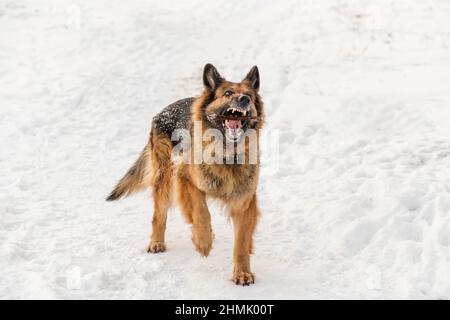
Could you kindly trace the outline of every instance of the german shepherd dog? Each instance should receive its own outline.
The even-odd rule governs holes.
[[[259,174],[259,162],[258,147],[256,147],[257,160],[252,164],[249,160],[250,140],[245,138],[245,133],[250,130],[256,133],[257,143],[264,118],[263,102],[259,94],[260,79],[258,69],[255,65],[241,82],[235,83],[225,80],[213,65],[207,64],[204,68],[203,77],[204,91],[200,97],[182,99],[168,106],[153,118],[149,141],[138,159],[116,186],[106,200],[111,201],[143,189],[151,188],[153,193],[154,207],[151,238],[147,251],[153,253],[166,251],[165,234],[167,213],[174,193],[181,210],[188,223],[192,225],[192,241],[197,251],[203,256],[207,257],[212,247],[214,236],[212,230],[210,213],[207,206],[207,198],[217,199],[225,205],[233,223],[234,231],[234,268],[232,281],[239,285],[249,285],[256,281],[250,267],[250,256],[253,251],[253,236],[260,212],[258,208],[256,192]],[[194,123],[200,123],[202,135],[207,129],[214,129],[227,138],[220,142],[223,147],[233,146],[237,148],[227,148],[222,158],[227,162],[211,163],[188,161],[176,163],[173,158],[173,150],[180,142],[173,138],[173,132],[182,129],[195,136]],[[218,141],[201,139],[199,143],[205,148]],[[244,161],[236,162],[239,156],[244,156]]]

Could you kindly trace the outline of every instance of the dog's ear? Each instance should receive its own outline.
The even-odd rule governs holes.
[[[260,85],[260,78],[258,68],[255,64],[246,76],[244,80],[242,81],[249,81],[250,84],[253,89],[258,90]]]
[[[209,63],[205,65],[203,75],[203,80],[205,88],[211,92],[213,92],[224,80],[213,65]]]

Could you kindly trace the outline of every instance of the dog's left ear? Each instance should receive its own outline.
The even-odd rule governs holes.
[[[203,75],[203,80],[205,88],[211,92],[213,92],[224,80],[221,76],[217,70],[213,65],[209,63],[205,65]]]
[[[260,85],[260,78],[258,68],[255,64],[246,76],[244,80],[245,82],[245,80],[249,81],[249,82],[253,89],[258,90]]]

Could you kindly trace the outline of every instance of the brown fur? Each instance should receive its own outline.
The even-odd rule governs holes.
[[[107,198],[108,201],[116,200],[120,198],[142,190],[151,186],[150,180],[151,168],[149,165],[151,156],[151,149],[148,144],[141,153],[141,154],[134,164],[127,172]]]
[[[250,268],[250,255],[253,250],[253,236],[260,214],[257,203],[256,191],[259,172],[259,159],[257,164],[248,164],[248,139],[243,139],[246,163],[240,164],[174,164],[171,159],[172,143],[169,136],[161,132],[153,125],[150,136],[150,141],[135,164],[120,181],[107,200],[114,200],[149,186],[153,187],[154,211],[152,223],[152,233],[148,251],[153,253],[166,251],[165,234],[167,212],[171,204],[172,188],[176,193],[176,199],[187,222],[192,225],[192,241],[197,251],[203,256],[208,256],[211,249],[214,237],[211,225],[211,216],[207,206],[207,197],[215,198],[223,202],[228,208],[233,223],[235,236],[234,251],[234,268],[232,280],[237,284],[246,285],[254,282],[254,276]],[[207,83],[204,93],[192,105],[192,120],[202,121],[203,131],[209,128],[210,124],[205,119],[205,114],[213,112],[226,102],[225,91],[231,89],[237,94],[248,94],[252,99],[251,110],[260,117],[264,117],[263,105],[257,89],[253,88],[251,80],[245,79],[240,83],[233,83],[223,80],[214,90],[208,89]],[[258,136],[263,123],[260,121],[254,124]],[[202,141],[203,147],[211,143]]]

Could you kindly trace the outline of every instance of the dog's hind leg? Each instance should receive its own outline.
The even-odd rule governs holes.
[[[177,180],[177,190],[178,202],[182,212],[188,222],[192,224],[192,241],[197,251],[203,256],[208,256],[211,249],[214,236],[212,230],[210,213],[208,209],[205,194],[200,190],[186,178],[178,175]]]
[[[173,170],[171,159],[171,152],[172,146],[171,141],[166,135],[158,134],[156,130],[152,130],[151,136],[152,172],[153,173],[152,180],[154,207],[154,211],[152,221],[152,230],[151,239],[147,251],[153,253],[164,252],[166,248],[165,241],[165,234],[167,215],[168,210],[171,204],[171,189]]]

